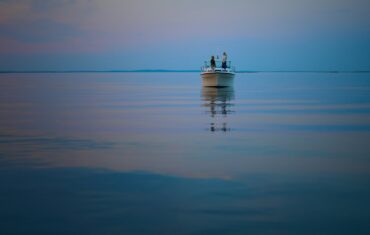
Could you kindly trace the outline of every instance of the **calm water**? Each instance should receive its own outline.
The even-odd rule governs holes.
[[[370,73],[267,73],[237,74],[233,89],[201,88],[198,73],[66,73],[62,74],[0,74],[0,234],[370,234]]]

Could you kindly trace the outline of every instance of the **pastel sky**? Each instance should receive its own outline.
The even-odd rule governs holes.
[[[370,70],[370,0],[103,0],[0,0],[0,70],[47,70],[102,69],[197,69],[213,54],[220,54],[225,50],[238,70]]]

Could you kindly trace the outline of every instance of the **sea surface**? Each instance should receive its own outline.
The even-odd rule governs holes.
[[[164,73],[144,72],[137,73],[0,73],[0,234],[8,235],[15,234],[211,234],[370,234],[370,73],[308,73],[280,72],[238,73],[233,88],[202,88],[199,73]]]

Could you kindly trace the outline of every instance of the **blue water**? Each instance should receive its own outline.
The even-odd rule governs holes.
[[[0,234],[370,234],[370,73],[284,73],[237,73],[234,88],[202,88],[199,73],[84,73],[0,74]]]

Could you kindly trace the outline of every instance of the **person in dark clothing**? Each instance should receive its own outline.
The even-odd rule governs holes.
[[[213,56],[212,56],[210,61],[210,65],[213,70],[215,69],[216,65],[215,57]]]

